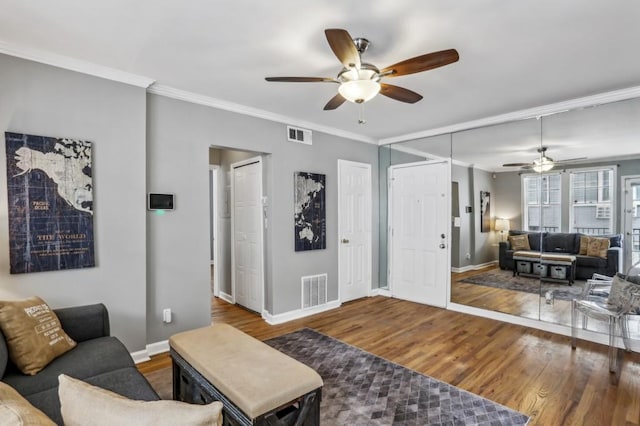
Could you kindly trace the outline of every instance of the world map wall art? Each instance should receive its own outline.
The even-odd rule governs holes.
[[[303,172],[294,172],[294,219],[295,225],[294,234],[294,239],[295,251],[303,251],[321,249],[326,249],[326,231],[325,184],[326,176],[322,174]]]
[[[5,132],[6,146],[10,261],[11,274],[95,267],[93,220],[92,143],[87,141],[38,136]]]

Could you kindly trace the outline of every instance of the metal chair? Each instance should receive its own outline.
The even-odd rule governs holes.
[[[640,262],[631,266],[625,275],[619,275],[612,277],[595,274],[593,278],[587,281],[585,289],[579,299],[573,299],[571,313],[572,341],[572,349],[576,349],[577,337],[577,322],[578,312],[582,314],[582,328],[586,330],[588,318],[608,322],[609,342],[609,371],[614,374],[611,379],[612,384],[617,384],[620,376],[621,362],[615,342],[616,334],[619,327],[625,350],[630,351],[630,343],[628,321],[628,314],[640,312],[640,277],[631,277],[630,273]]]

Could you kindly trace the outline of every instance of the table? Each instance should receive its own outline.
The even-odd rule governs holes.
[[[576,256],[571,254],[546,252],[520,251],[516,251],[513,255],[513,276],[519,275],[537,277],[544,281],[567,283],[568,285],[572,285],[575,280],[575,274]],[[528,263],[529,267],[529,271],[525,272],[522,267],[524,263]],[[519,266],[518,262],[522,262]]]
[[[311,368],[227,324],[218,323],[211,326],[172,335],[169,341],[173,367],[173,396],[175,400],[201,404],[219,400],[223,405],[224,425],[286,425],[295,424],[311,426],[319,425],[320,402],[323,383],[322,378]]]

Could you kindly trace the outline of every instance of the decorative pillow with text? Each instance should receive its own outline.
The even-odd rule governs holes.
[[[610,244],[609,238],[590,237],[587,249],[587,256],[594,256],[606,259],[607,257],[607,252],[609,248]]]
[[[53,360],[76,346],[76,342],[71,339],[63,330],[58,318],[50,307],[40,297],[34,297],[18,301],[0,301],[0,327],[6,339],[10,358],[24,374],[35,375]]]
[[[508,237],[509,242],[512,250],[516,251],[521,250],[531,250],[528,237],[526,233],[521,235],[513,235]]]

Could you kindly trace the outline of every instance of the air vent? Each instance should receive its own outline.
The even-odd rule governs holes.
[[[304,276],[301,278],[302,288],[302,308],[305,309],[313,308],[327,303],[327,273],[310,276]]]
[[[304,129],[290,126],[287,126],[287,137],[288,141],[292,142],[301,143],[309,145],[312,145],[312,134],[311,130]]]
[[[610,219],[611,215],[611,209],[610,205],[597,205],[596,210],[596,216],[595,214],[596,219]]]

